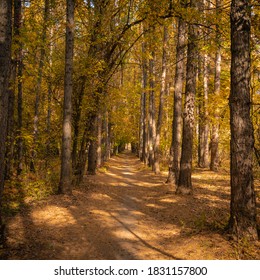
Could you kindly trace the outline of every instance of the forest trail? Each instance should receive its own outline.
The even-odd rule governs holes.
[[[177,196],[172,186],[164,185],[165,175],[156,176],[133,155],[127,152],[112,158],[108,163],[107,167],[103,168],[94,176],[86,176],[82,186],[73,191],[73,197],[54,195],[44,200],[35,202],[30,205],[21,213],[9,220],[8,225],[8,243],[9,259],[138,259],[231,259],[240,258],[241,249],[233,246],[221,232],[228,218],[229,204],[229,177],[208,171],[197,172],[193,177],[195,191],[193,196]],[[259,243],[251,248],[247,258],[259,258]]]

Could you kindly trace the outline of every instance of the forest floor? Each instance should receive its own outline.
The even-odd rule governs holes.
[[[167,174],[155,175],[132,154],[126,152],[113,158],[94,176],[85,176],[83,184],[72,192],[74,196],[54,195],[42,200],[29,203],[24,210],[8,220],[7,259],[94,259],[98,260],[107,259],[130,259],[134,260],[149,259],[260,259],[260,242],[251,243],[245,240],[238,243],[231,240],[223,231],[228,220],[229,210],[229,173],[217,173],[200,169],[194,171],[193,180],[194,194],[190,196],[176,195],[173,186],[165,184]],[[258,191],[258,207],[259,211],[259,188]]]

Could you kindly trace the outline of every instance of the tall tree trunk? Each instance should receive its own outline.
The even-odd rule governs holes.
[[[147,83],[148,78],[147,76],[148,74],[147,67],[146,50],[146,45],[144,42],[142,45],[142,53],[143,57],[142,62],[142,85],[141,104],[141,114],[142,118],[141,122],[142,138],[142,154],[141,161],[145,163],[146,164],[148,164],[148,136],[147,117],[147,104],[146,106],[147,100]]]
[[[91,117],[90,118],[90,142],[88,156],[88,168],[87,170],[89,175],[94,175],[96,174],[97,162],[97,125],[98,117],[96,112],[93,112]]]
[[[43,27],[41,41],[40,54],[40,58],[37,76],[37,79],[35,93],[35,106],[34,117],[33,138],[33,143],[31,159],[30,166],[30,170],[35,173],[35,162],[37,146],[38,136],[38,132],[39,112],[40,98],[42,81],[43,73],[43,67],[44,67],[46,51],[45,52],[46,44],[47,30],[49,15],[49,0],[45,0],[44,17]]]
[[[177,189],[176,193],[186,194],[190,194],[192,191],[191,173],[192,171],[192,157],[193,139],[194,117],[195,95],[196,90],[196,86],[197,52],[197,31],[195,25],[189,24],[188,40],[189,40],[188,44],[187,61],[186,80],[185,97],[185,101],[183,119],[183,132],[182,149],[180,167],[180,171]],[[190,2],[190,7],[195,7],[196,5],[194,0]]]
[[[6,0],[0,0],[0,15],[1,13],[0,22],[0,132],[1,130],[0,137],[0,246],[4,245],[5,237],[5,229],[2,216],[2,197],[4,186],[5,157],[6,148],[6,144],[8,115],[8,103],[9,99],[8,92],[8,87],[10,78],[11,68],[11,52],[12,30],[12,1]]]
[[[61,163],[61,173],[59,187],[59,193],[68,194],[72,193],[71,181],[72,183],[72,167],[71,148],[72,126],[72,102],[73,80],[72,76],[73,72],[73,61],[74,39],[74,7],[75,3],[74,0],[67,0],[66,25],[66,39],[65,62],[65,66],[64,89],[64,96],[63,119],[63,133],[62,140]]]
[[[50,31],[50,40],[48,58],[49,56],[49,64],[48,66],[49,70],[47,75],[48,85],[47,104],[47,108],[46,127],[46,133],[47,137],[46,144],[46,165],[48,166],[49,157],[51,154],[51,120],[52,108],[53,88],[51,73],[53,65],[53,29],[51,26]],[[50,7],[50,11],[49,12],[51,17],[51,11],[52,13],[51,5]]]
[[[215,171],[217,171],[219,166],[219,151],[218,147],[219,143],[219,110],[217,106],[214,112],[214,121],[212,127],[211,144],[210,142],[211,153],[210,170]],[[215,58],[215,68],[214,89],[214,93],[216,97],[218,97],[220,93],[220,89],[221,83],[220,85],[221,64],[221,37],[219,29],[219,25],[217,23],[216,28],[216,40],[217,48]],[[221,5],[222,0],[216,0],[216,15],[218,16]]]
[[[208,55],[204,53],[203,58],[203,71],[201,77],[202,75],[203,85],[203,94],[199,98],[199,137],[198,166],[202,168],[206,168],[209,167],[209,134],[208,113],[208,92],[209,88],[208,84],[209,80],[208,61]]]
[[[186,23],[180,17],[178,20],[178,34],[176,50],[176,65],[174,87],[174,99],[173,114],[174,116],[172,126],[172,140],[170,150],[170,158],[169,171],[168,176],[167,183],[171,183],[175,180],[176,185],[179,177],[181,150],[182,124],[182,95],[184,79],[185,63],[185,51]]]
[[[106,108],[105,117],[105,136],[106,134],[105,141],[105,156],[104,160],[106,161],[110,159],[111,155],[111,125],[110,121],[109,114],[108,110]]]
[[[13,42],[15,51],[14,52],[14,59],[12,63],[11,76],[9,88],[8,116],[7,135],[6,160],[6,168],[5,175],[6,179],[10,177],[11,169],[13,164],[14,154],[14,136],[15,138],[14,129],[14,120],[15,102],[16,80],[18,81],[18,98],[19,100],[20,88],[21,80],[22,78],[20,74],[22,66],[22,45],[21,41],[20,34],[22,23],[22,0],[14,0],[13,4],[14,6],[14,13],[13,30],[14,28],[13,35]],[[18,128],[22,119],[22,117],[20,121],[18,111]],[[17,135],[18,140],[21,135]],[[17,70],[18,72],[18,78],[17,75]]]
[[[17,50],[15,54],[16,69],[15,78],[17,82],[17,129],[16,133],[17,143],[16,142],[17,150],[17,163],[16,170],[18,177],[21,173],[23,168],[22,166],[23,148],[22,132],[21,134],[23,122],[23,87],[22,83],[23,67],[23,48],[22,43],[20,39],[20,33],[22,26],[22,0],[14,0],[14,36],[13,40],[15,45],[16,43]]]
[[[50,80],[49,82],[48,83],[48,87],[47,104],[47,110],[46,127],[46,132],[47,136],[46,145],[46,163],[48,163],[48,158],[51,154],[51,144],[50,146],[51,140],[51,121],[52,105],[51,107],[52,101],[52,94],[53,96],[52,89],[52,85]],[[50,79],[50,77],[48,78]]]
[[[149,104],[148,125],[148,139],[149,157],[149,161],[148,161],[150,168],[151,166],[154,171],[154,147],[156,130],[155,115],[155,95],[154,68],[155,58],[154,60],[155,55],[153,50],[150,57],[149,62]]]
[[[229,226],[230,232],[239,239],[244,237],[255,240],[258,238],[256,216],[256,201],[253,180],[253,152],[254,146],[253,127],[250,115],[250,38],[251,16],[251,8],[248,0],[233,0],[231,6],[231,91],[229,100],[230,112],[231,142],[231,163],[230,167],[231,179],[231,202]]]
[[[77,154],[77,158],[74,170],[75,178],[74,184],[72,185],[78,185],[82,182],[85,170],[88,157],[88,153],[90,141],[90,134],[91,120],[90,116],[88,116],[86,121],[84,130],[79,151]]]
[[[159,159],[159,155],[160,137],[163,119],[164,111],[164,103],[166,92],[166,84],[167,64],[167,54],[168,34],[168,30],[166,26],[164,27],[163,36],[163,47],[162,64],[161,85],[160,97],[159,104],[158,116],[156,128],[156,134],[154,146],[154,171],[156,174],[160,173]]]
[[[21,59],[19,59],[18,64],[17,76],[18,80],[17,82],[18,84],[18,89],[17,108],[17,115],[18,119],[17,124],[17,175],[19,176],[23,170],[23,166],[22,162],[23,158],[23,140],[22,136],[23,118],[23,84],[22,80],[23,72],[22,49],[21,51]]]
[[[72,155],[72,163],[73,171],[76,167],[77,157],[78,146],[78,142],[80,130],[80,124],[82,109],[82,105],[85,87],[87,77],[85,76],[81,76],[83,77],[80,77],[79,85],[79,89],[77,89],[76,95],[75,97],[73,109],[73,124],[74,132],[73,136]]]
[[[16,71],[16,67],[15,63],[12,63],[11,69],[10,82],[9,86],[8,93],[7,92],[9,98],[8,103],[8,112],[7,133],[6,153],[5,157],[6,159],[5,166],[5,179],[10,179],[11,174],[12,170],[14,155],[14,119],[15,99],[15,87]]]
[[[201,57],[202,64],[200,74],[200,79],[202,82],[202,89],[203,89],[202,93],[199,97],[199,131],[198,138],[199,142],[198,147],[198,166],[202,168],[209,168],[209,133],[208,110],[208,103],[209,81],[209,59],[208,50],[202,50],[202,52],[199,56]],[[203,13],[205,22],[207,22],[207,11],[211,8],[211,4],[208,0],[204,0],[199,4],[201,13]],[[207,33],[208,31],[204,29],[200,33],[204,40],[204,45],[209,45],[209,37]]]
[[[97,117],[97,168],[100,168],[102,164],[102,116],[100,111],[99,110]]]

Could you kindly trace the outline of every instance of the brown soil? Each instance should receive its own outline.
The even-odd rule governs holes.
[[[229,176],[204,170],[196,171],[193,176],[194,194],[190,196],[175,195],[174,187],[164,184],[166,175],[155,176],[134,156],[128,153],[124,153],[111,159],[108,164],[107,169],[103,168],[96,176],[86,176],[81,187],[74,190],[72,196],[53,195],[44,200],[31,203],[25,210],[8,221],[8,259],[133,259],[237,259],[241,258],[256,259],[260,258],[259,241],[253,244],[245,241],[238,244],[229,240],[227,235],[223,234],[223,229],[228,219],[229,205]]]

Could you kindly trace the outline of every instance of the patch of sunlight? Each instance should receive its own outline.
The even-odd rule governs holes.
[[[107,172],[106,175],[113,176],[113,177],[117,177],[121,178],[121,177],[113,173],[109,172]]]
[[[68,209],[54,206],[47,206],[42,209],[34,210],[31,214],[32,219],[35,224],[42,224],[42,223],[50,225],[59,226],[66,226],[76,224],[76,221],[73,216]]]
[[[164,209],[165,207],[155,204],[151,203],[145,205],[148,207],[150,207],[158,209]]]
[[[142,202],[142,199],[140,199],[136,197],[131,196],[131,198],[130,196],[131,200],[138,202]]]
[[[106,217],[110,217],[109,213],[106,213],[108,212],[101,210],[97,209],[95,210],[91,210],[91,214],[93,214],[97,215],[102,216],[102,218]]]
[[[200,197],[208,200],[214,202],[222,202],[227,200],[225,198],[221,198],[217,196],[209,194],[205,194],[207,195],[200,195]]]
[[[123,172],[121,173],[125,175],[129,175],[133,176],[135,174],[131,172]]]
[[[126,240],[126,239],[129,240],[136,240],[136,236],[132,233],[126,229],[122,227],[118,228],[117,230],[113,231],[114,236],[117,236],[115,237],[120,238]]]
[[[132,214],[134,215],[145,216],[145,214],[141,212],[136,210],[132,210],[131,213]]]
[[[150,188],[148,187],[154,188],[155,187],[162,186],[162,185],[161,181],[160,183],[151,182],[143,181],[139,181],[141,182],[137,185],[140,185],[142,187],[146,187]]]
[[[161,202],[172,203],[177,202],[177,199],[173,198],[166,198],[158,200]]]
[[[91,196],[92,199],[99,200],[105,200],[103,199],[111,200],[111,197],[108,195],[107,194],[93,193]]]

